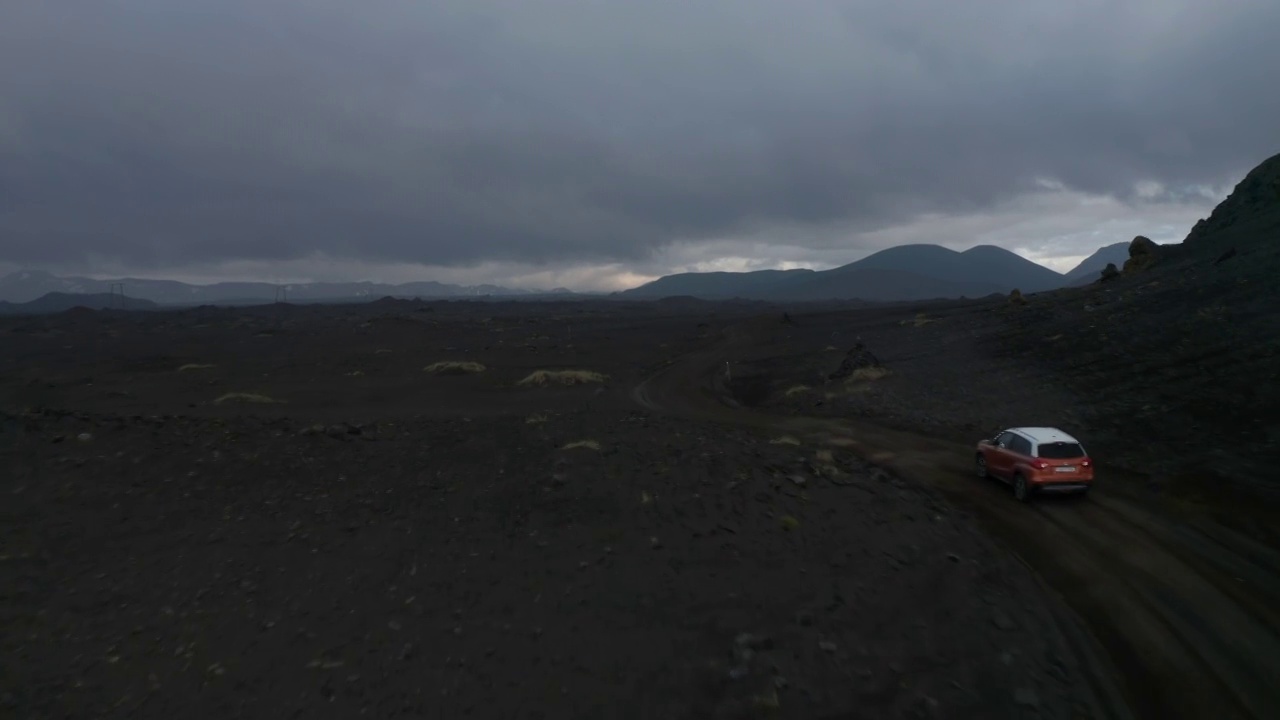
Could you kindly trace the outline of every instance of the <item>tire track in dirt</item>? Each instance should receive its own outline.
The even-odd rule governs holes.
[[[1209,672],[1248,711],[1241,716],[1271,716],[1276,707],[1274,681],[1258,658],[1280,658],[1280,639],[1275,632],[1274,594],[1271,603],[1254,602],[1257,597],[1274,591],[1265,585],[1240,593],[1242,580],[1213,566],[1210,561],[1195,552],[1199,544],[1173,534],[1156,519],[1139,517],[1124,501],[1100,498],[1070,509],[1048,505],[1038,508],[1042,515],[1088,543],[1093,558],[1111,563],[1113,576],[1130,578],[1130,591],[1142,597],[1184,643],[1207,664]],[[1220,714],[1222,708],[1206,707],[1205,713]]]
[[[901,476],[936,488],[955,504],[971,512],[1046,582],[1087,625],[1092,636],[1071,638],[1083,667],[1092,667],[1092,682],[1103,710],[1110,717],[1136,716],[1172,720],[1180,718],[1269,718],[1280,704],[1280,685],[1266,669],[1280,666],[1280,636],[1276,633],[1280,588],[1262,565],[1238,549],[1141,509],[1125,498],[1098,493],[1086,500],[1017,505],[1002,485],[973,478],[969,465],[972,447],[881,427],[863,420],[781,417],[743,409],[730,402],[720,367],[768,331],[762,322],[748,322],[727,328],[719,344],[683,356],[651,375],[633,390],[633,399],[647,410],[802,436],[812,445],[839,444]]]
[[[1066,582],[1092,582],[1105,589],[1104,604],[1096,609],[1109,615],[1109,646],[1126,645],[1126,656],[1138,659],[1125,668],[1130,675],[1141,677],[1141,685],[1154,687],[1142,701],[1164,717],[1269,717],[1267,680],[1254,658],[1275,657],[1279,649],[1274,636],[1247,611],[1144,530],[1090,503],[1082,502],[1073,507],[1047,505],[1036,508],[1034,516],[1048,521],[1057,533],[1049,556],[1043,542],[1036,548],[1038,569],[1061,562],[1068,552],[1080,558]],[[1042,539],[1049,531],[1025,530],[1022,535],[1030,544]],[[1120,614],[1114,606],[1118,599],[1128,599],[1131,610]],[[1165,709],[1157,702],[1161,697],[1174,701]],[[1145,622],[1134,620],[1144,614]]]

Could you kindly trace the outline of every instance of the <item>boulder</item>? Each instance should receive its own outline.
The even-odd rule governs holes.
[[[1010,293],[1008,297],[1008,302],[1012,305],[1022,306],[1027,304],[1027,300],[1023,295],[1020,290],[1015,288]]]
[[[1146,269],[1157,261],[1161,253],[1161,247],[1145,236],[1136,236],[1131,242],[1129,248],[1129,256],[1124,265],[1122,273],[1126,275]]]
[[[1114,263],[1108,263],[1106,267],[1101,272],[1100,281],[1103,282],[1113,280],[1121,276],[1121,272]]]
[[[859,370],[869,368],[879,368],[883,367],[879,360],[866,348],[862,342],[858,342],[853,348],[849,350],[838,368],[828,376],[828,380],[842,380],[850,377]]]

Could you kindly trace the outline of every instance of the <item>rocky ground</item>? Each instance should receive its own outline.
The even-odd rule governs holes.
[[[844,470],[839,482],[813,469],[812,452],[785,438],[641,411],[628,390],[654,368],[709,342],[717,328],[754,309],[681,310],[656,306],[383,305],[366,307],[197,310],[171,314],[78,313],[4,321],[4,425],[0,515],[1,704],[14,717],[895,717],[1071,718],[1096,716],[1079,656],[1059,632],[1074,622],[1021,564],[931,490],[903,482],[834,446],[823,460]],[[520,381],[540,368],[586,370],[607,376],[581,386],[525,386]],[[482,372],[438,375],[422,368],[453,359],[482,363]]]

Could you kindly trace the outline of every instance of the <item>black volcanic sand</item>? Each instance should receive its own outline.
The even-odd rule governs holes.
[[[825,459],[841,468],[840,483],[813,469],[813,448],[779,435],[642,411],[630,392],[647,375],[694,349],[714,346],[720,331],[758,308],[721,305],[377,303],[350,307],[277,307],[142,314],[80,312],[0,321],[0,370],[4,401],[0,525],[0,707],[12,717],[900,717],[1097,718],[1074,620],[1025,568],[931,487],[901,480],[840,450]],[[579,387],[523,387],[516,383],[536,369],[601,371],[608,379]],[[471,375],[429,375],[422,368],[445,359],[479,361],[488,369]],[[253,393],[273,403],[214,402],[228,393]]]

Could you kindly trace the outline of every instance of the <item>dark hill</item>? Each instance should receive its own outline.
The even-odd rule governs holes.
[[[1191,250],[1212,245],[1211,251],[1220,250],[1231,244],[1280,243],[1280,180],[1280,154],[1271,157],[1247,174],[1227,198],[1214,209],[1209,218],[1198,221],[1184,242]]]
[[[0,302],[0,314],[47,314],[63,312],[76,308],[83,308],[91,310],[116,309],[133,310],[151,310],[159,307],[156,303],[145,300],[106,293],[82,294],[58,292],[50,292],[36,299],[22,303]]]
[[[1010,251],[991,245],[976,246],[960,253],[937,245],[918,244],[894,247],[881,251],[856,262],[827,272],[843,273],[859,270],[892,270],[954,283],[968,284],[977,283],[992,285],[1005,292],[1017,288],[1025,292],[1038,292],[1061,287],[1065,280],[1061,274],[1026,259]]]
[[[937,245],[916,244],[889,248],[850,264],[824,271],[797,270],[781,271],[774,270],[743,273],[690,273],[668,276],[618,295],[627,298],[654,298],[671,295],[686,295],[708,299],[745,298],[780,302],[855,299],[883,302],[943,298],[976,297],[1019,289],[1028,294],[1062,287],[1067,282],[1064,276],[1001,248],[982,245],[960,253]]]

